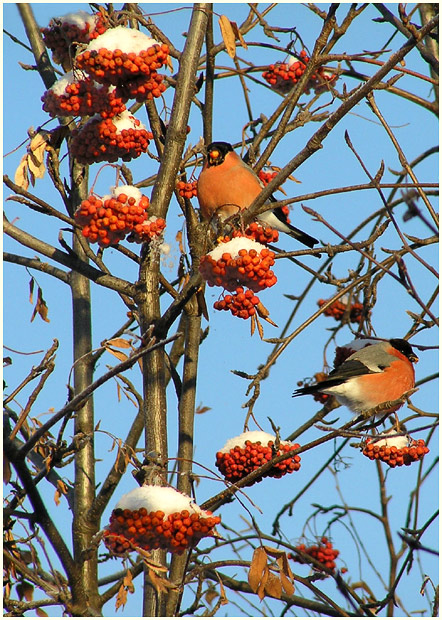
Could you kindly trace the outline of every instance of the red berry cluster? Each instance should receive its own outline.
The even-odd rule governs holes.
[[[275,172],[270,172],[262,170],[261,169],[258,173],[259,178],[265,186],[267,185],[277,176],[278,172],[274,171]]]
[[[272,286],[276,283],[277,279],[270,267],[274,264],[274,258],[275,254],[267,248],[264,247],[259,253],[255,248],[248,249],[239,249],[237,257],[233,258],[229,252],[224,252],[220,259],[214,260],[210,254],[203,256],[200,261],[200,271],[204,278],[210,286],[221,286],[230,291],[235,291],[238,286],[246,286],[256,292]]]
[[[129,197],[124,193],[119,193],[118,195],[102,200],[92,195],[82,202],[74,214],[76,222],[83,227],[82,233],[91,243],[98,242],[101,247],[107,247],[111,245],[115,245],[131,232],[138,234],[143,233],[143,224],[147,218],[147,210],[149,203],[149,199],[143,195],[138,202],[133,196]]]
[[[259,298],[254,294],[254,292],[248,289],[244,291],[243,287],[238,287],[233,295],[224,295],[223,298],[215,302],[213,307],[217,310],[230,310],[233,315],[244,319],[248,319],[256,313],[256,309],[255,308],[260,302]]]
[[[127,81],[142,76],[146,78],[157,76],[156,70],[168,62],[169,49],[167,45],[155,43],[146,49],[139,52],[124,52],[120,49],[108,49],[104,47],[98,49],[86,50],[76,57],[76,64],[78,68],[86,71],[92,75],[97,82],[104,83],[110,83],[120,87]],[[141,83],[146,86],[147,81],[145,80]],[[136,88],[134,83],[132,88]]]
[[[336,564],[335,561],[340,552],[336,549],[333,549],[332,543],[325,536],[320,539],[319,544],[315,544],[307,547],[305,544],[300,544],[295,548],[300,551],[311,556],[323,565],[329,571],[334,572],[336,568]],[[308,563],[308,560],[306,560],[296,554],[289,553],[288,557],[293,560],[302,564]],[[317,571],[324,570],[313,564],[313,569]]]
[[[143,75],[137,76],[120,83],[116,88],[117,94],[123,98],[134,99],[140,103],[160,97],[167,87],[165,83],[163,83],[164,75],[153,72],[147,77]]]
[[[260,441],[254,442],[246,439],[244,447],[236,446],[228,452],[219,451],[216,455],[216,466],[229,482],[235,482],[239,480],[255,470],[276,456],[300,447],[299,444],[281,443],[278,450],[274,449],[274,441],[269,441],[266,446],[262,445]],[[266,473],[261,477],[258,478],[255,482],[261,481],[263,477],[281,478],[285,474],[300,470],[300,465],[301,457],[297,455],[288,458],[275,465]],[[248,486],[255,483],[251,482]]]
[[[336,321],[340,321],[344,315],[348,308],[348,304],[340,300],[337,300],[324,310],[324,315],[334,317]],[[359,302],[355,302],[350,305],[349,316],[350,322],[355,323],[359,323],[362,317],[363,305]],[[320,308],[322,306],[328,301],[323,299],[319,299],[317,303]]]
[[[71,59],[75,54],[71,48],[72,44],[82,43],[87,44],[94,39],[106,31],[106,26],[101,14],[90,15],[82,11],[75,14],[69,14],[63,17],[52,19],[47,27],[41,29],[42,36],[46,47],[52,51],[52,56],[55,63],[60,64],[64,67],[71,66]]]
[[[260,223],[256,222],[251,222],[247,227],[243,233],[237,230],[233,231],[232,238],[244,236],[254,240],[262,244],[266,245],[277,242],[279,238],[279,234],[278,231],[268,226],[264,226]],[[229,237],[224,238],[228,241]]]
[[[261,75],[270,85],[283,92],[288,92],[293,85],[297,83],[305,71],[309,58],[304,49],[299,53],[299,58],[294,57],[287,63],[277,62],[270,65],[268,69]],[[317,72],[313,74],[310,79],[310,83],[317,84],[326,81],[334,81],[338,77],[323,68],[319,68]]]
[[[148,512],[145,508],[133,510],[117,508],[112,512],[109,528],[104,531],[104,541],[109,550],[116,555],[124,555],[138,547],[148,551],[152,549],[164,549],[176,554],[182,554],[187,548],[195,546],[201,538],[211,534],[214,527],[221,522],[220,517],[214,516],[209,512],[205,512],[203,516],[196,512],[190,513],[187,509],[167,515],[161,510]]]
[[[197,181],[189,182],[179,181],[177,184],[177,189],[180,196],[190,199],[197,196]]]
[[[110,89],[103,85],[99,86],[94,81],[87,77],[81,79],[70,81],[66,81],[66,86],[62,94],[58,94],[52,88],[45,92],[41,99],[43,102],[43,110],[53,116],[67,116],[71,115],[88,116],[92,116],[98,113],[103,119],[115,117],[126,109],[124,103],[127,99],[124,100],[116,95],[115,88]]]
[[[71,144],[72,155],[77,158],[80,163],[89,164],[102,161],[115,162],[121,157],[125,162],[133,158],[139,157],[141,153],[147,152],[149,142],[153,137],[151,132],[146,131],[139,120],[125,112],[117,117],[104,119],[95,116],[80,129],[73,131],[73,138]],[[124,119],[126,128],[122,129],[118,126],[118,121],[123,120],[123,114],[128,115]],[[130,127],[126,122],[130,121]]]
[[[391,467],[401,466],[405,465],[408,466],[412,463],[421,460],[430,451],[422,439],[410,441],[408,446],[398,447],[393,445],[377,444],[378,439],[374,438],[366,441],[362,450],[363,454],[371,460],[379,459]],[[390,442],[395,440],[391,437]]]
[[[166,221],[162,218],[152,216],[140,224],[136,224],[133,230],[126,239],[131,242],[142,243],[152,241],[152,240],[161,236],[166,226]]]

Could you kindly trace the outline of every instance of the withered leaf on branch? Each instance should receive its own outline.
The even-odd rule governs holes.
[[[128,357],[125,353],[121,352],[106,345],[105,346],[106,351],[110,353],[116,357],[119,361],[125,361],[129,358]]]
[[[27,159],[27,155],[24,155],[21,160],[15,172],[14,179],[15,184],[19,186],[22,190],[27,190],[29,186],[28,168]]]
[[[54,499],[55,502],[57,506],[60,504],[60,499],[62,495],[66,495],[68,490],[67,486],[61,479],[57,480],[57,488],[55,492]]]
[[[30,322],[32,322],[37,314],[46,322],[51,322],[47,317],[48,313],[48,308],[43,296],[42,290],[39,285],[38,289],[36,305],[35,306],[31,317]]]
[[[226,46],[226,50],[228,54],[231,58],[235,58],[236,54],[236,37],[234,29],[231,22],[225,15],[221,15],[219,19],[219,23],[222,37],[224,42]]]
[[[275,598],[280,599],[282,594],[282,585],[280,579],[274,575],[270,574],[269,573],[267,581],[264,588],[265,594],[266,594]]]
[[[20,601],[25,600],[29,602],[33,600],[34,587],[31,583],[24,581],[20,583],[16,584],[16,588],[18,596]]]
[[[47,613],[41,608],[36,608],[36,612],[37,616],[42,617],[49,617]]]
[[[22,158],[15,172],[14,181],[22,190],[27,190],[30,182],[34,187],[36,178],[43,178],[46,169],[44,160],[45,153],[48,145],[49,134],[43,131],[36,134],[31,140],[26,153]]]
[[[248,582],[253,591],[256,593],[262,581],[267,565],[267,554],[261,546],[255,549],[252,559],[248,575]]]

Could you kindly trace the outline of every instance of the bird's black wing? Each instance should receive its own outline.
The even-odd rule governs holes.
[[[352,377],[365,375],[374,373],[364,364],[357,360],[349,360],[342,363],[338,369],[332,371],[327,378],[317,384],[303,387],[294,391],[293,396],[317,393],[324,389],[327,389],[341,384]]]

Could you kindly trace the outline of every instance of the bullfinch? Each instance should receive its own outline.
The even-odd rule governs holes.
[[[330,372],[329,376],[315,385],[306,386],[294,391],[293,396],[297,396],[307,394],[322,393],[335,396],[339,403],[347,407],[353,412],[362,413],[389,401],[397,400],[405,393],[414,388],[415,381],[414,365],[418,360],[409,343],[402,339],[391,339],[361,348],[352,354],[336,368]],[[385,412],[391,412],[399,408],[398,406]]]
[[[252,169],[234,151],[232,145],[226,142],[213,142],[207,148],[207,157],[197,183],[197,196],[202,216],[209,221],[215,214],[222,221],[249,207],[254,200],[261,192],[264,186],[262,182]],[[311,248],[319,241],[291,225],[281,207],[259,214],[257,218],[272,228],[290,235],[305,245]]]

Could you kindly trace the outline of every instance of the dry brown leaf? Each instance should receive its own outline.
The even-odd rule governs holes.
[[[24,581],[20,583],[16,584],[16,588],[18,596],[20,601],[25,600],[29,602],[33,600],[34,587],[31,583]]]
[[[57,488],[55,492],[54,499],[55,502],[57,506],[60,504],[60,499],[62,495],[66,495],[68,490],[67,486],[62,480],[58,480],[57,483]]]
[[[36,608],[36,612],[37,616],[42,617],[49,617],[47,613],[41,608]]]
[[[233,59],[236,55],[236,38],[234,30],[230,21],[225,15],[221,15],[219,19],[219,23],[222,37],[225,44],[228,55]]]
[[[45,171],[44,157],[47,146],[47,142],[48,134],[45,132],[38,132],[32,139],[28,148],[28,157],[27,161],[29,170],[31,175],[31,182],[34,177],[33,186],[35,183],[35,179],[39,178],[43,178]]]
[[[275,598],[280,599],[282,594],[282,586],[281,582],[279,578],[271,574],[269,574],[266,584],[264,589],[266,594]]]
[[[218,598],[218,594],[215,588],[213,587],[212,587],[208,589],[205,595],[205,600],[210,606],[214,599]]]
[[[24,155],[21,160],[15,172],[14,179],[15,184],[19,186],[22,190],[27,190],[29,186],[28,168],[27,159],[27,155]]]
[[[211,410],[211,407],[205,406],[198,406],[195,411],[196,414],[202,414],[206,413],[206,412]]]
[[[105,349],[110,353],[115,356],[118,360],[122,361],[122,362],[127,360],[128,358],[128,356],[122,352],[112,348],[105,345]]]
[[[272,321],[269,316],[269,312],[266,307],[261,303],[263,302],[259,302],[259,303],[256,307],[257,312],[259,316],[271,324],[276,327],[278,327],[277,324]]]
[[[269,578],[270,574],[268,567],[266,566],[256,593],[261,601],[262,601],[265,596],[266,590],[266,585]]]
[[[127,601],[127,590],[124,586],[123,584],[122,584],[119,589],[116,599],[116,602],[115,609],[117,612],[120,607],[124,607]]]
[[[106,341],[105,345],[108,346],[120,348],[132,348],[131,343],[127,340],[123,338],[114,338],[107,341]]]
[[[135,590],[132,579],[132,575],[130,571],[128,569],[127,572],[123,580],[123,585],[127,588],[129,592],[133,593]]]
[[[280,573],[280,577],[282,588],[283,588],[285,593],[290,596],[294,593],[295,589],[294,585],[284,573],[282,570]]]
[[[35,281],[34,278],[31,278],[29,282],[29,288],[30,290],[29,301],[32,305],[33,303],[33,293]]]
[[[248,47],[240,31],[236,22],[235,22],[230,21],[232,22],[230,22],[236,38],[240,43],[244,49],[248,50]]]
[[[149,578],[153,586],[158,593],[162,593],[162,592],[166,593],[170,590],[175,590],[178,588],[171,581],[164,577],[156,574],[156,573],[153,569],[149,568],[148,570]]]
[[[248,575],[248,582],[253,591],[256,593],[258,589],[266,569],[267,563],[267,555],[263,547],[259,547],[255,549],[252,559]]]
[[[41,318],[46,322],[51,322],[47,317],[48,312],[48,308],[46,303],[43,297],[42,289],[38,286],[37,300],[31,317],[30,322],[32,322],[37,314],[38,313]]]

